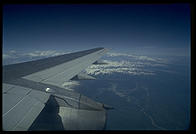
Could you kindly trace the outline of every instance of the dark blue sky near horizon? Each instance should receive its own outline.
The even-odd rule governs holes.
[[[28,52],[38,50],[55,50],[74,51],[83,50],[96,47],[104,47],[112,49],[113,51],[143,54],[151,54],[176,55],[190,55],[190,4],[164,4],[160,5],[152,4],[125,4],[114,4],[106,5],[108,4],[98,5],[83,4],[77,5],[57,5],[4,5],[3,10],[3,52],[14,50],[21,52]]]

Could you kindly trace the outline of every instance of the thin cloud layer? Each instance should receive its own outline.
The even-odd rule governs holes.
[[[64,82],[62,85],[65,89],[70,90],[72,90],[73,91],[75,86],[79,86],[80,85],[79,81],[66,81],[68,82]]]
[[[168,66],[164,64],[167,62],[163,59],[159,58],[154,58],[146,56],[140,56],[128,54],[120,53],[107,53],[105,57],[102,57],[105,59],[102,61],[108,64],[95,65],[91,65],[84,71],[88,74],[93,75],[100,75],[116,73],[121,73],[133,75],[154,75],[157,73],[151,69],[148,68],[153,67],[159,67]],[[28,61],[30,60],[34,60],[38,59],[43,58],[65,54],[65,52],[58,52],[53,50],[41,51],[36,51],[28,53],[19,53],[13,50],[3,54],[3,64],[11,64]]]
[[[106,56],[109,57],[117,57],[122,56],[131,58],[137,60],[146,61],[150,61],[163,63],[167,63],[168,62],[164,59],[160,58],[153,58],[146,56],[138,55],[134,55],[122,53],[107,53]]]
[[[63,54],[65,54],[65,52],[58,52],[53,50],[41,51],[36,51],[28,53],[20,53],[13,50],[8,52],[4,54],[3,55],[3,59],[12,58],[22,58],[27,57],[25,58],[30,57],[42,57],[55,56]]]
[[[86,72],[91,75],[107,74],[118,73],[122,73],[136,75],[142,75],[140,74],[147,75],[152,75],[156,74],[152,71],[148,70],[142,70],[142,66],[143,67],[145,66],[139,63],[137,63],[126,61],[119,61],[103,60],[103,61],[108,64],[100,65],[92,65],[86,69]]]
[[[49,50],[47,51],[37,51],[30,53],[25,54],[32,57],[44,57],[53,56],[57,56],[62,54],[66,54],[64,53],[60,53],[55,51]]]
[[[4,65],[9,64],[11,64],[23,62],[33,60],[44,58],[48,57],[61,55],[63,54],[70,53],[68,52],[58,52],[53,50],[41,51],[37,51],[26,53],[20,53],[13,50],[11,51],[10,51],[6,53],[3,54],[3,63]]]
[[[133,75],[153,75],[157,74],[151,69],[149,68],[156,67],[161,67],[168,66],[164,64],[167,62],[163,59],[159,58],[153,58],[146,56],[140,56],[127,54],[119,53],[107,53],[105,57],[110,59],[108,60],[104,60],[102,61],[108,64],[96,65],[92,65],[85,70],[86,72],[87,73],[91,75],[100,75],[116,73],[121,73]]]

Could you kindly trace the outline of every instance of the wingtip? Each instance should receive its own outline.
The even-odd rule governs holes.
[[[104,48],[106,52],[111,51],[113,49],[111,48]]]
[[[115,109],[114,108],[114,107],[104,104],[103,103],[103,108],[107,110]]]

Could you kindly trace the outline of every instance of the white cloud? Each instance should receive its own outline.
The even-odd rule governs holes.
[[[12,50],[7,53],[3,53],[3,59],[15,59],[21,56],[16,52],[17,51]]]
[[[122,91],[121,93],[118,89],[117,91],[117,84],[113,83],[111,83],[111,87],[105,89],[111,91],[115,94],[120,97],[126,97],[126,96]]]
[[[12,50],[10,51],[6,52],[8,53],[3,53],[3,62],[4,66],[6,64],[11,64],[23,62],[33,60],[44,58],[48,57],[61,55],[63,54],[70,53],[68,52],[58,52],[53,50],[41,51],[37,51],[26,53],[20,53],[16,51]]]
[[[106,59],[109,58],[110,60],[102,60],[108,64],[95,65],[92,65],[88,67],[85,71],[89,74],[94,75],[104,74],[121,73],[133,75],[153,75],[156,73],[153,71],[148,69],[148,70],[143,69],[147,66],[150,67],[156,67],[167,66],[163,64],[159,61],[164,61],[160,58],[155,58],[144,56],[139,56],[127,54],[119,53],[107,53],[106,55]],[[34,60],[47,57],[60,55],[65,54],[67,53],[63,52],[58,52],[53,50],[41,51],[36,51],[28,53],[19,53],[13,50],[7,53],[3,54],[3,64],[10,64],[22,62],[32,60]],[[129,58],[124,58],[127,57]]]
[[[34,57],[42,57],[55,56],[65,54],[70,52],[65,52],[67,53],[63,52],[58,52],[53,50],[41,51],[36,51],[28,53],[19,53],[13,50],[12,50],[8,52],[3,54],[4,59],[5,58],[9,58],[7,57],[12,58],[16,58],[12,56],[15,55],[17,55],[17,57],[23,57],[27,56]]]
[[[166,59],[158,58],[154,58],[147,56],[139,55],[135,55],[123,53],[110,53],[112,52],[106,54],[108,58],[109,57],[117,57],[122,56],[131,58],[136,60],[143,61],[150,61],[162,63],[166,63],[167,61],[164,60]]]
[[[138,59],[141,60],[156,61],[158,60],[145,56],[138,56]]]
[[[122,53],[115,53],[109,52],[105,55],[112,57],[120,56],[133,57],[135,56],[133,55]]]
[[[118,73],[122,73],[134,75],[152,75],[156,74],[152,71],[147,71],[142,70],[142,68],[144,65],[128,61],[114,61],[108,60],[104,60],[102,61],[108,64],[96,65],[92,65],[88,67],[85,71],[89,74],[92,75],[107,74]]]
[[[35,57],[42,57],[55,56],[63,54],[64,54],[66,53],[61,53],[51,50],[47,50],[49,51],[36,51],[29,53],[25,54],[28,56]]]
[[[3,54],[3,59],[11,58],[11,56],[7,54]]]
[[[61,85],[66,89],[71,90],[75,90],[73,89],[75,86],[79,86],[81,84],[77,81],[66,81],[68,82],[65,82]]]
[[[104,60],[102,61],[108,64],[97,65],[93,65],[89,66],[86,70],[87,73],[91,75],[109,74],[116,73],[121,73],[133,75],[154,75],[156,74],[152,67],[165,67],[168,65],[164,64],[168,62],[161,58],[147,57],[149,56],[134,55],[122,53],[111,53],[111,52],[106,54],[106,59],[110,59],[108,60]]]

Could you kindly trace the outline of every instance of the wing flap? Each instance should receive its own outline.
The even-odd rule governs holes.
[[[33,104],[33,105],[25,115],[21,121],[15,126],[14,130],[19,131],[24,130],[28,130],[28,129],[31,125],[33,122],[37,117],[41,111],[45,106],[44,104],[38,101],[34,101],[37,103]]]
[[[105,123],[106,119],[106,112],[105,110],[101,111],[89,110],[79,109],[75,109],[67,107],[60,107],[59,110],[59,115],[61,116],[63,124],[65,130],[96,130],[104,128]]]
[[[13,89],[8,92],[5,94],[3,94],[3,129],[6,130],[27,130],[44,107],[45,106],[44,101],[45,103],[48,99],[50,95],[46,93],[39,91],[28,89],[20,86],[16,86],[12,85]]]
[[[3,84],[3,116],[6,113],[13,107],[23,99],[26,94],[30,91],[30,89],[19,86],[15,86],[10,84]]]

